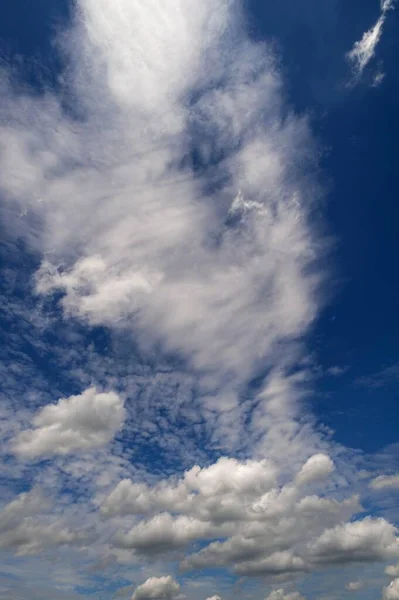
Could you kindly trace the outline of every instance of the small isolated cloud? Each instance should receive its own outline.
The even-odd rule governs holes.
[[[332,376],[337,377],[341,376],[342,375],[347,372],[349,367],[345,366],[334,365],[327,369],[327,373]]]
[[[395,0],[384,0],[381,5],[381,13],[379,18],[373,27],[369,30],[365,32],[361,40],[356,42],[351,50],[346,55],[352,67],[355,81],[360,79],[366,67],[372,59],[374,57],[377,46],[381,38],[386,17],[389,10],[394,8],[394,4]],[[374,86],[383,80],[383,74],[379,72],[378,76],[374,80]]]
[[[221,597],[217,595],[213,595],[215,596],[209,597],[205,600],[221,600]]]
[[[44,406],[33,419],[33,429],[21,432],[14,442],[13,449],[16,454],[31,459],[39,456],[64,455],[79,450],[87,450],[101,446],[111,441],[124,422],[125,414],[123,400],[114,392],[99,393],[94,386],[85,390],[82,394],[61,399],[55,404]]]
[[[347,590],[352,591],[357,591],[363,588],[365,583],[359,580],[358,581],[354,581],[350,582],[345,586]]]
[[[152,577],[148,579],[142,584],[137,587],[132,597],[132,600],[173,600],[179,594],[180,586],[171,576],[164,576],[162,577]]]
[[[283,589],[277,589],[279,590],[275,590],[268,596],[267,596],[265,600],[305,600],[305,598],[298,592],[290,592],[286,593]]]
[[[396,578],[387,586],[383,588],[383,600],[399,600],[399,578]]]

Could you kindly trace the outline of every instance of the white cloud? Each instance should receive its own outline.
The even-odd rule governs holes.
[[[383,600],[398,600],[399,598],[399,578],[397,578],[392,581],[388,586],[384,587],[383,592]]]
[[[154,561],[182,558],[181,568],[225,566],[242,575],[284,576],[341,561],[380,560],[396,555],[396,530],[384,520],[349,522],[362,510],[358,496],[344,497],[327,448],[309,420],[301,417],[300,401],[307,383],[306,364],[302,341],[319,311],[320,265],[326,243],[319,237],[314,209],[320,193],[314,174],[318,154],[305,119],[292,114],[285,104],[282,82],[270,47],[253,43],[243,30],[239,4],[231,0],[167,0],[77,0],[74,27],[60,39],[69,61],[61,100],[55,95],[14,94],[4,78],[0,118],[1,195],[6,199],[9,230],[24,238],[43,258],[35,279],[37,293],[45,295],[61,290],[65,322],[72,316],[92,325],[104,325],[131,338],[151,360],[177,354],[185,374],[193,380],[184,408],[213,451],[248,450],[246,454],[269,460],[223,458],[207,467],[204,449],[201,462],[180,476],[151,484],[149,475],[134,478],[136,464],[126,466],[136,449],[134,436],[114,455],[106,449],[86,458],[66,455],[107,445],[121,428],[126,415],[121,397],[113,392],[99,393],[94,387],[40,409],[30,430],[25,430],[13,441],[16,456],[29,458],[53,456],[51,464],[33,476],[48,484],[80,482],[67,499],[80,516],[80,530],[58,520],[62,503],[52,515],[33,514],[37,501],[29,500],[31,509],[0,534],[0,546],[22,553],[41,552],[50,547],[80,545],[87,539],[81,525],[95,521],[93,545],[85,550],[92,557],[143,567],[145,555]],[[171,577],[151,578],[135,590],[133,600],[176,597],[180,587]],[[130,427],[155,437],[170,424],[163,416],[145,423],[149,412],[144,400],[144,411]],[[122,383],[108,362],[105,377],[127,387],[135,409],[135,390],[144,382],[135,372]],[[247,384],[267,366],[269,372],[255,398],[246,398]],[[179,418],[183,413],[172,392],[167,400]],[[73,117],[61,107],[66,98],[74,98]],[[4,511],[18,513],[25,500],[23,496]],[[99,490],[96,514],[86,499]],[[78,355],[73,366],[84,371],[84,357]],[[284,600],[299,600],[299,594],[282,592]],[[361,541],[348,543],[354,531]],[[191,429],[180,433],[189,438]]]
[[[293,555],[291,551],[284,551],[280,552],[276,552],[265,558],[258,559],[242,562],[235,568],[235,572],[239,575],[250,576],[262,576],[294,573],[297,571],[306,571],[307,567],[305,562],[302,558]]]
[[[183,478],[179,481],[162,482],[153,488],[145,484],[134,483],[130,480],[122,480],[101,505],[101,511],[106,517],[118,514],[145,514],[161,511],[174,511],[189,512],[196,515],[214,520],[229,520],[242,512],[240,497],[255,498],[271,489],[274,485],[276,480],[276,468],[267,460],[256,461],[252,460],[241,462],[235,459],[222,457],[214,464],[202,469],[197,465],[185,473]]]
[[[374,518],[368,517],[362,520],[339,525],[324,532],[311,548],[311,552],[317,562],[344,563],[350,561],[362,561],[385,560],[399,555],[399,540],[397,536],[397,529],[383,518]]]
[[[185,516],[172,517],[170,514],[165,513],[156,516],[148,521],[141,521],[134,527],[126,533],[118,533],[115,537],[113,542],[115,546],[126,549],[131,549],[143,554],[154,555],[161,553],[169,552],[175,549],[183,548],[191,542],[202,539],[206,539],[214,534],[214,530],[208,524],[193,518]]]
[[[162,577],[152,577],[148,579],[142,584],[137,587],[132,597],[132,600],[173,600],[179,594],[180,586],[171,576],[164,576]]]
[[[357,581],[352,581],[347,583],[345,587],[350,591],[357,591],[363,588],[365,583],[359,580]]]
[[[58,454],[63,455],[80,450],[85,450],[98,447],[108,443],[121,428],[124,421],[125,415],[122,399],[115,392],[100,393],[93,387],[85,390],[82,394],[59,400],[56,404],[44,406],[33,419],[34,429],[22,432],[14,441],[13,449],[16,454],[28,458]]]
[[[399,577],[399,564],[397,565],[390,565],[385,568],[385,573],[390,576],[393,577]]]
[[[318,313],[321,275],[318,267],[325,245],[310,214],[320,194],[314,173],[318,154],[305,119],[287,112],[281,92],[282,82],[270,47],[250,41],[243,28],[239,1],[221,0],[216,8],[212,0],[149,2],[79,0],[75,28],[61,40],[70,58],[68,85],[83,119],[73,120],[63,113],[57,98],[49,94],[41,100],[13,96],[4,83],[6,99],[2,107],[1,139],[7,149],[0,161],[3,195],[28,211],[24,223],[16,217],[9,227],[25,235],[44,258],[36,276],[37,291],[45,295],[61,289],[63,311],[92,324],[128,330],[144,351],[154,347],[181,355],[189,369],[199,376],[204,418],[218,421],[215,435],[230,447],[239,442],[246,413],[240,402],[240,392],[265,363],[295,388],[295,380],[285,375],[298,360],[299,342]],[[192,164],[193,149],[202,168],[197,171]]]
[[[206,599],[207,600],[222,600],[220,596],[215,595],[213,596]]]
[[[385,476],[387,475],[381,475],[373,479],[370,483],[370,487],[376,490],[380,490],[389,488],[392,489],[399,489],[399,475]]]
[[[325,455],[319,454],[313,456],[307,461],[298,474],[296,478],[296,483],[300,485],[312,483],[314,481],[325,478],[334,470],[334,465],[330,458]]]
[[[307,494],[307,485],[325,486],[324,479],[333,473],[334,465],[328,456],[319,454],[310,458],[289,483],[279,486],[277,469],[266,461],[247,461],[242,463],[232,459],[221,459],[215,464],[203,469],[196,467],[186,472],[181,478],[162,481],[153,486],[128,480],[122,480],[101,504],[101,513],[109,518],[124,518],[131,514],[137,522],[127,529],[120,527],[112,542],[117,548],[129,549],[138,555],[156,556],[191,547],[193,543],[202,541],[202,550],[187,555],[180,565],[183,570],[208,568],[220,566],[231,567],[237,575],[266,576],[309,571],[321,564],[370,560],[379,560],[398,555],[399,544],[395,528],[383,519],[346,522],[362,510],[357,495],[343,500]],[[125,518],[126,525],[132,520]]]
[[[389,10],[394,8],[395,0],[383,0],[381,7],[381,15],[373,27],[364,33],[362,39],[356,42],[350,52],[348,52],[347,57],[353,68],[355,79],[359,79],[363,73],[364,70],[373,57],[374,57],[377,46],[381,38],[386,17]],[[374,81],[374,85],[378,85],[383,80],[383,74],[379,73]]]
[[[270,595],[269,594],[265,600],[305,600],[303,596],[298,592],[286,592],[282,589],[277,589],[279,590],[274,590]]]

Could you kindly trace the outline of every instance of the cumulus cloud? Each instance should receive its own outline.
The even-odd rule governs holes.
[[[397,578],[392,581],[388,586],[384,587],[383,592],[383,600],[395,600],[399,599],[399,578]]]
[[[385,573],[390,576],[393,577],[399,577],[399,564],[397,565],[390,565],[385,568]]]
[[[317,562],[342,563],[353,561],[364,561],[385,560],[399,555],[399,540],[397,536],[397,529],[383,518],[374,518],[368,517],[362,520],[343,524],[325,531],[311,547],[311,552]]]
[[[392,476],[381,475],[373,479],[370,483],[370,487],[376,490],[380,490],[389,488],[390,489],[399,489],[399,475],[390,475]]]
[[[137,587],[132,597],[132,600],[173,600],[179,594],[180,586],[171,576],[164,576],[162,577],[152,577],[148,579],[142,584]]]
[[[355,80],[358,80],[362,75],[364,70],[374,56],[376,51],[377,46],[381,38],[385,21],[387,16],[388,11],[394,8],[395,0],[382,0],[381,7],[381,15],[373,27],[364,33],[362,39],[356,42],[350,52],[348,52],[347,57],[351,64],[353,69]],[[374,82],[374,86],[383,80],[383,76],[380,72]]]
[[[310,458],[299,470],[290,483],[278,484],[279,472],[269,461],[240,461],[224,458],[206,468],[193,467],[179,479],[164,480],[153,486],[124,479],[102,502],[100,509],[103,515],[111,519],[130,516],[138,521],[128,529],[120,528],[111,543],[118,548],[132,550],[136,555],[156,556],[191,547],[197,542],[202,542],[202,549],[187,555],[180,564],[182,570],[229,566],[237,575],[254,576],[269,576],[308,571],[320,566],[344,562],[383,560],[398,555],[399,544],[395,528],[383,519],[365,519],[352,522],[347,522],[363,510],[356,495],[340,500],[333,498],[316,495],[317,486],[325,486],[324,479],[333,473],[334,466],[329,456],[318,454]]]
[[[295,481],[299,484],[308,484],[319,479],[326,478],[334,469],[333,463],[329,457],[323,454],[319,454],[313,456],[307,461],[298,474]]]
[[[229,507],[234,519],[237,512],[241,514],[240,497],[254,498],[274,487],[277,471],[271,462],[267,460],[249,460],[241,462],[232,458],[222,457],[215,464],[202,468],[195,466],[186,472],[181,480],[163,481],[153,488],[145,484],[135,483],[128,479],[121,481],[114,490],[104,501],[101,506],[101,512],[106,516],[130,514],[149,514],[160,511],[177,511],[194,513],[217,520],[219,510],[221,521],[229,519]]]
[[[63,455],[80,450],[86,450],[107,444],[121,428],[125,417],[125,412],[122,399],[114,392],[99,393],[96,388],[92,387],[85,390],[82,394],[61,399],[55,404],[46,406],[40,410],[33,420],[33,429],[22,432],[14,441],[13,449],[16,454],[28,458],[32,458],[59,454]]]

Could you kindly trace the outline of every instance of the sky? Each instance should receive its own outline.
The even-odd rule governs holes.
[[[399,443],[398,438],[399,326],[396,257],[399,253],[396,143],[399,133],[396,103],[399,87],[398,9],[394,0],[302,0],[184,0],[16,0],[0,4],[0,208],[1,219],[0,310],[0,600],[108,600],[119,598],[133,600],[392,600],[399,599]]]

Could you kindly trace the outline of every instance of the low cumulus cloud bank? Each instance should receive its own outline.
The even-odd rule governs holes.
[[[99,447],[109,442],[123,425],[125,413],[122,399],[115,392],[103,393],[98,393],[96,388],[89,388],[79,395],[59,400],[55,405],[48,405],[41,409],[33,420],[34,429],[23,431],[16,439],[13,447],[16,454],[29,458],[59,454],[63,455],[76,451]]]

